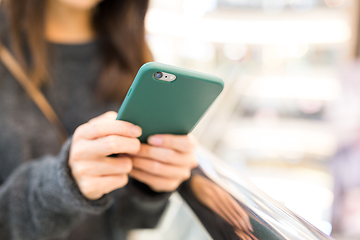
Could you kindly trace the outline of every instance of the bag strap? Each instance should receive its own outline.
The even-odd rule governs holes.
[[[61,141],[64,142],[70,136],[61,121],[52,107],[44,95],[34,83],[30,79],[20,65],[6,47],[0,42],[0,59],[4,65],[14,77],[23,88],[37,106],[42,112],[51,124],[56,131]]]

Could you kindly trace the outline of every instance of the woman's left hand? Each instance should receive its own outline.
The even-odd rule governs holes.
[[[135,179],[148,185],[153,190],[157,192],[168,192],[175,191],[182,182],[190,178],[191,173],[191,169],[195,168],[198,164],[194,154],[196,143],[195,139],[190,135],[184,135],[180,136],[174,135],[153,135],[148,140],[148,144],[141,144],[140,151],[135,155],[131,155],[133,162],[133,169],[129,175]]]

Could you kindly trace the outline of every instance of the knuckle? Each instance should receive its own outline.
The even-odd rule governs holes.
[[[121,122],[121,126],[123,134],[123,135],[130,136],[132,132],[132,124],[128,122],[122,121]]]
[[[147,185],[154,191],[157,192],[166,191],[164,189],[156,185],[153,185],[148,183]]]
[[[169,181],[165,183],[160,186],[157,186],[155,187],[157,190],[158,191],[172,192],[176,190],[178,186],[178,185],[177,181]],[[152,189],[156,190],[154,188]]]
[[[144,155],[149,156],[150,154],[151,147],[147,144],[140,144],[140,150]]]
[[[119,180],[120,187],[124,187],[128,182],[128,175],[124,174],[124,176],[123,174]]]
[[[86,182],[82,180],[80,180],[77,182],[79,189],[80,189],[82,193],[88,193],[90,189],[89,188],[87,183],[86,185]]]
[[[166,149],[164,152],[164,160],[167,161],[172,161],[175,157],[175,153],[174,151],[170,149]]]
[[[184,170],[183,176],[184,180],[185,180],[189,179],[191,175],[191,171],[190,170],[186,170],[185,172]]]
[[[84,167],[80,164],[73,164],[71,170],[73,175],[77,177],[78,177],[82,176],[86,174],[86,171]]]
[[[79,127],[74,131],[72,141],[73,142],[77,141],[80,137],[80,130],[81,132],[80,127]]]
[[[107,111],[104,115],[104,116],[109,117],[111,117],[115,115],[117,113],[113,111]]]
[[[190,151],[192,148],[191,143],[188,141],[184,141],[183,146],[185,150],[186,151]]]
[[[101,197],[101,196],[91,185],[86,182],[88,181],[81,181],[78,183],[79,187],[79,188],[84,196],[88,198],[96,199]]]
[[[141,147],[141,143],[139,139],[134,139],[134,149],[137,153],[139,151]]]
[[[126,135],[126,134],[130,133],[131,129],[131,123],[121,120],[114,120],[119,130],[120,129],[121,129],[122,135]]]
[[[86,123],[84,124],[83,124],[76,128],[73,135],[73,142],[78,140],[82,134],[84,130],[84,128],[86,128],[87,123]]]
[[[183,136],[182,138],[182,142],[181,140],[183,148],[187,150],[190,150],[192,146],[191,140],[190,140],[189,136]]]
[[[173,144],[173,136],[171,135],[165,135],[161,138],[163,138],[163,144],[166,146],[172,146]]]
[[[118,152],[118,148],[119,148],[117,140],[117,137],[115,136],[109,136],[106,138],[105,145],[105,146],[109,152],[116,153]]]
[[[82,154],[82,152],[80,148],[76,145],[73,145],[70,152],[70,156],[69,163],[73,163],[72,162],[80,159]]]
[[[174,191],[178,188],[179,184],[178,181],[171,181],[168,186],[168,191]]]
[[[168,183],[164,181],[160,181],[162,182],[152,182],[147,184],[155,191],[160,192],[167,191],[168,185]]]
[[[75,164],[73,159],[70,157],[69,156],[68,166],[69,166],[71,171],[72,171],[74,164]]]
[[[124,158],[124,166],[123,164],[124,171],[128,173],[132,171],[133,167],[133,166],[132,162],[130,158],[126,158],[125,160]]]
[[[152,161],[151,164],[151,169],[153,173],[158,174],[160,171],[161,173],[160,168],[160,163],[157,161]]]
[[[102,125],[98,122],[100,121],[92,121],[94,122],[89,122],[87,123],[87,127],[93,131],[94,132],[96,136],[100,136],[102,133]]]
[[[97,121],[97,119],[95,118],[90,119],[87,123],[84,124],[88,124],[91,123],[95,121]]]
[[[102,131],[102,129],[101,125],[97,122],[94,122],[90,124],[90,126],[93,130],[97,136],[101,135]]]

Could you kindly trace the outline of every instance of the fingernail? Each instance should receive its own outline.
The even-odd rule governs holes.
[[[148,140],[149,144],[154,145],[161,145],[163,143],[163,139],[161,137],[155,136],[151,136]]]
[[[135,125],[133,125],[131,130],[132,134],[136,136],[140,136],[142,132],[141,128],[139,126]]]

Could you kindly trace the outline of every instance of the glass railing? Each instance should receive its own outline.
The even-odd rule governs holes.
[[[267,195],[255,186],[252,182],[212,154],[203,148],[198,148],[197,155],[199,166],[193,176],[180,187],[179,192],[170,197],[170,204],[156,230],[143,230],[130,234],[130,240],[180,240],[184,239],[189,240],[206,240],[210,239],[223,240],[243,239],[248,240],[329,240],[333,239],[319,230],[308,222]]]

